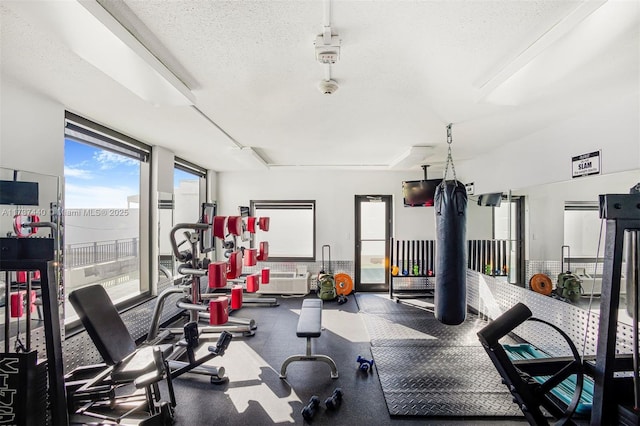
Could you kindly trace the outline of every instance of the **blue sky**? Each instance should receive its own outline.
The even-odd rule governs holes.
[[[140,166],[137,160],[89,145],[65,139],[65,208],[69,209],[82,208],[128,208],[127,197],[139,194]],[[174,187],[178,187],[181,180],[193,180],[195,176],[178,169],[174,169]]]
[[[181,179],[182,180],[193,180],[195,179],[194,175],[191,174],[179,169],[174,169],[174,188],[175,188],[179,187]]]
[[[65,139],[65,208],[69,209],[78,208],[124,208],[128,206],[127,197],[137,195],[139,191],[140,166],[138,161],[133,159],[88,145]]]

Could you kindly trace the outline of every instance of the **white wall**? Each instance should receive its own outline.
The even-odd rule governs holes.
[[[330,244],[332,248],[332,260],[354,260],[355,202],[355,195],[393,195],[393,237],[400,239],[435,239],[435,215],[433,207],[404,207],[402,196],[402,181],[420,179],[422,172],[374,171],[359,172],[334,170],[311,171],[286,171],[270,170],[261,172],[222,172],[218,174],[218,211],[220,215],[237,215],[239,205],[249,205],[250,200],[316,200],[316,251],[319,255],[322,245]],[[475,206],[475,200],[469,200],[467,235],[468,239],[491,238],[491,208]]]
[[[570,119],[540,130],[535,133],[471,160],[457,162],[456,167],[457,174],[465,182],[474,182],[476,194],[511,190],[549,183],[571,180],[571,157],[601,150],[602,166],[602,174],[608,174],[623,171],[636,170],[640,168],[640,99],[636,92],[628,95],[609,104],[597,105]]]
[[[25,89],[3,75],[0,79],[0,166],[8,168],[34,172],[47,175],[62,176],[64,171],[64,106],[38,94]]]
[[[153,146],[152,151],[152,165],[151,169],[152,173],[152,191],[163,193],[173,193],[173,184],[175,160],[175,156],[173,152],[165,148],[157,146]]]
[[[560,260],[564,234],[564,201],[598,201],[598,194],[616,193],[627,194],[632,186],[640,182],[640,169],[631,171],[598,176],[583,177],[569,181],[545,185],[540,185],[512,192],[516,195],[526,195],[526,211],[528,226],[526,241],[528,249],[527,260]],[[593,233],[598,234],[599,229],[593,229]],[[597,253],[593,253],[594,258]]]
[[[205,198],[206,202],[218,202],[218,173],[212,170],[208,170],[206,180],[206,187]]]
[[[63,176],[64,166],[63,156],[64,150],[64,106],[23,88],[4,76],[0,81],[0,167],[6,169],[2,173],[2,179],[9,180],[13,179],[13,170],[25,171],[30,173],[20,173],[17,179],[39,182],[39,206],[12,208],[18,206],[2,206],[0,213],[0,231],[4,235],[13,230],[12,219],[15,214],[36,214],[44,221],[49,221],[49,203],[57,201],[62,180],[57,178]],[[37,230],[37,236],[48,236],[50,232],[46,227]]]

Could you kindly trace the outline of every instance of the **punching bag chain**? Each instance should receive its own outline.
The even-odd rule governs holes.
[[[447,180],[447,176],[450,165],[453,172],[453,177],[454,181],[458,181],[457,180],[455,169],[453,161],[451,148],[452,142],[452,133],[451,129],[452,125],[451,123],[447,125],[447,138],[448,150],[447,161],[444,172],[443,183]]]

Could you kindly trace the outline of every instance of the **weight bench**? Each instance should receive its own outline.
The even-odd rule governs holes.
[[[282,365],[280,373],[280,379],[286,379],[286,371],[289,364],[296,361],[320,361],[328,364],[331,368],[331,378],[334,379],[338,378],[338,374],[337,367],[333,359],[326,355],[312,354],[311,349],[311,338],[316,338],[321,336],[322,300],[318,299],[307,299],[303,301],[297,326],[296,333],[298,337],[306,338],[307,342],[306,347],[306,354],[294,355],[287,358]]]
[[[135,342],[104,288],[99,285],[92,285],[72,291],[69,295],[69,300],[103,360],[105,364],[98,364],[77,369],[67,375],[65,385],[68,396],[69,412],[77,414],[81,414],[119,423],[125,418],[146,405],[148,420],[153,419],[166,422],[173,420],[173,411],[176,404],[171,377],[166,358],[172,351],[172,345],[159,345],[137,348]],[[166,380],[171,401],[162,401],[158,383],[162,380]],[[133,384],[137,390],[144,390],[144,395],[137,393],[122,393],[117,391]],[[111,410],[120,406],[123,410]]]

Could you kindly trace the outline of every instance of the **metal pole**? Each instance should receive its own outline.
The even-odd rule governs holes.
[[[621,270],[625,230],[636,230],[640,228],[640,194],[608,194],[600,196],[600,217],[606,220],[605,251],[603,269],[601,301],[595,370],[594,368],[594,394],[591,419],[591,425],[616,424],[618,420],[617,396],[618,390],[614,381],[616,354],[615,348],[616,344],[618,312],[620,297]]]

